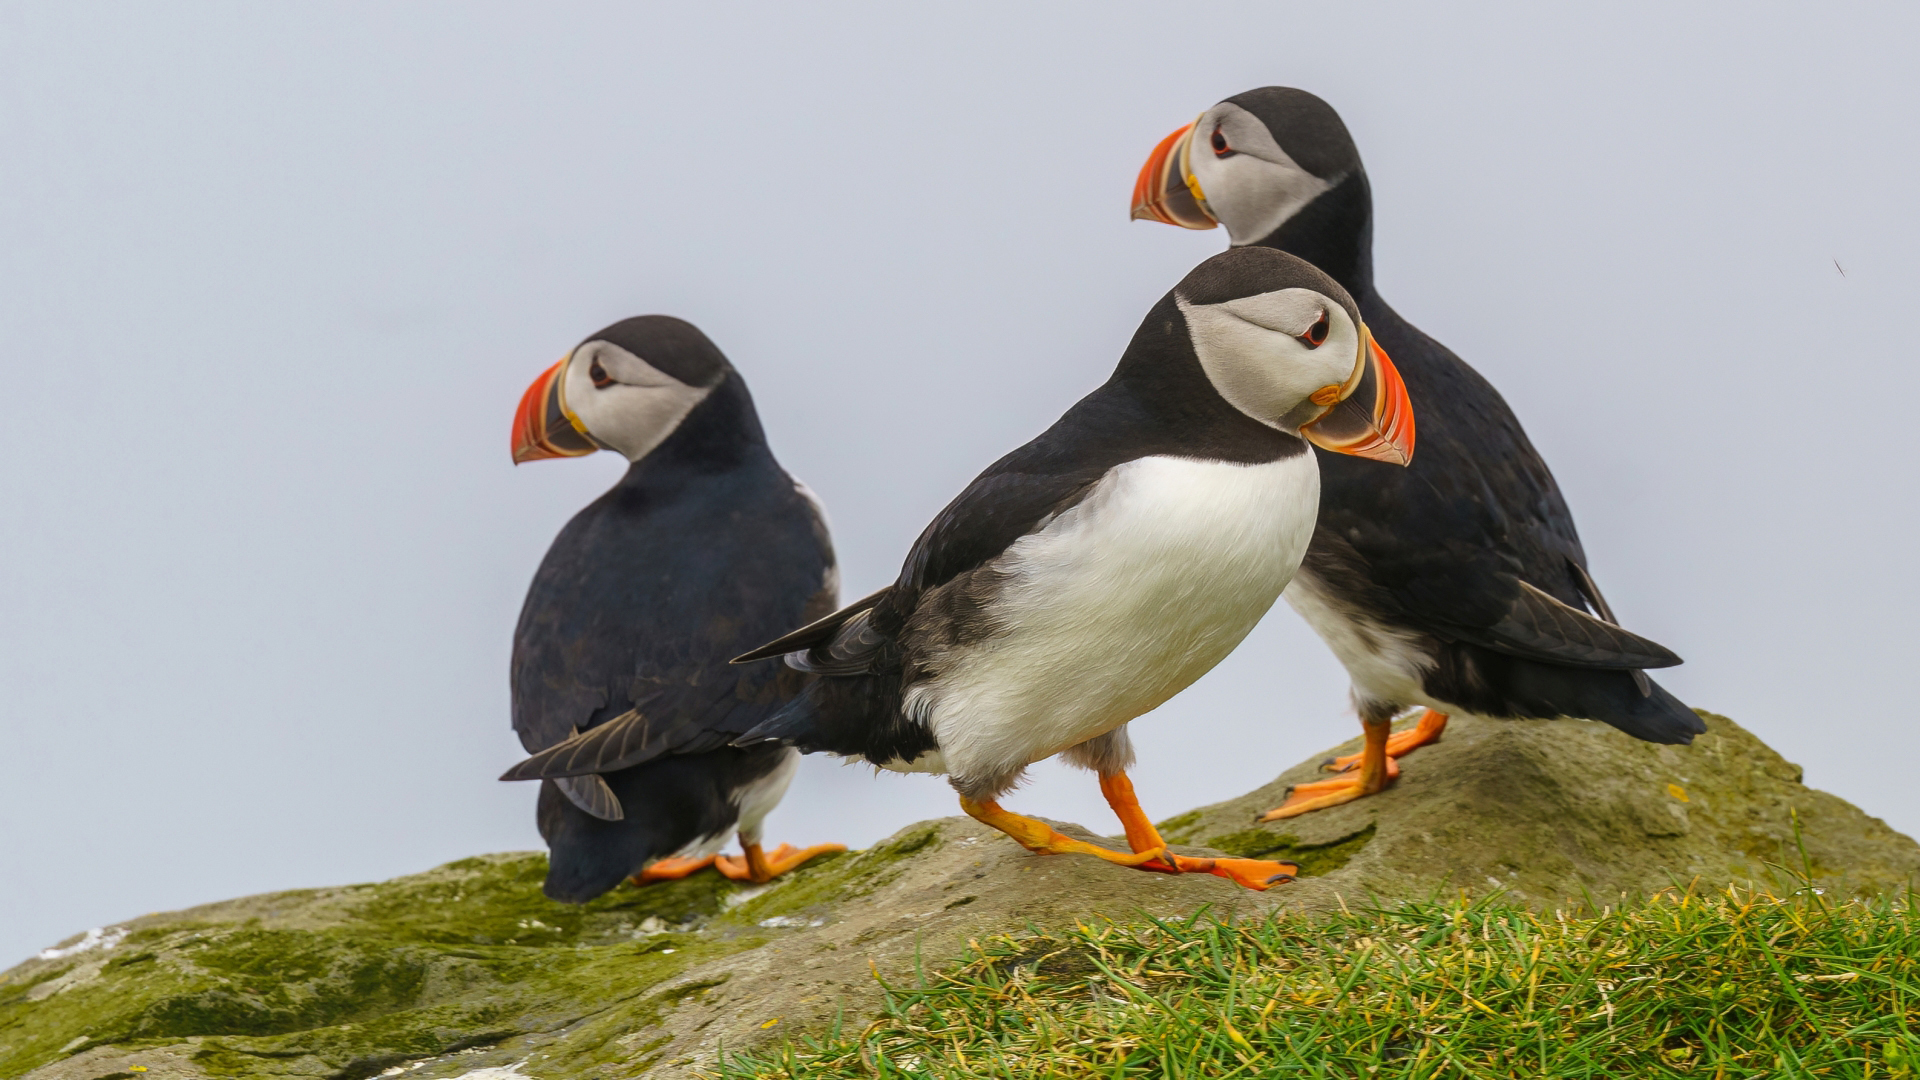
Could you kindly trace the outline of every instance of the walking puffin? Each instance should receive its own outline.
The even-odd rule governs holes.
[[[785,655],[787,666],[818,676],[795,702],[735,742],[742,747],[777,742],[864,759],[887,769],[947,774],[965,812],[1041,854],[1078,852],[1151,872],[1208,872],[1259,890],[1292,877],[1294,864],[1245,859],[1199,859],[1171,854],[1139,805],[1125,771],[1134,759],[1126,725],[1191,684],[1235,648],[1286,588],[1307,548],[1319,499],[1318,470],[1306,440],[1340,453],[1405,464],[1414,447],[1413,413],[1392,363],[1371,339],[1351,298],[1326,275],[1284,252],[1234,248],[1201,264],[1149,312],[1109,380],[1038,437],[988,468],[922,532],[893,585],[739,658],[742,663]],[[1081,843],[998,805],[1029,764],[1055,754],[1099,774],[1101,790],[1125,827],[1130,854]]]
[[[1132,216],[1197,229],[1226,226],[1232,246],[1280,249],[1310,261],[1343,285],[1402,373],[1421,410],[1421,457],[1408,471],[1387,474],[1323,453],[1323,499],[1313,543],[1286,597],[1347,667],[1367,740],[1361,753],[1328,763],[1343,776],[1294,788],[1287,802],[1261,820],[1288,817],[1374,794],[1398,774],[1393,759],[1439,737],[1451,712],[1506,718],[1598,719],[1646,742],[1684,744],[1707,729],[1698,716],[1643,673],[1682,662],[1670,649],[1622,629],[1591,575],[1569,508],[1545,463],[1496,389],[1455,354],[1405,321],[1380,296],[1373,283],[1370,187],[1356,148],[1339,115],[1323,100],[1297,88],[1265,87],[1227,98],[1159,143],[1136,178]],[[1413,705],[1425,707],[1414,729],[1389,736],[1392,717]]]
[[[545,893],[558,901],[585,902],[632,877],[637,885],[684,876],[711,863],[732,879],[764,881],[840,844],[763,852],[760,826],[792,781],[799,754],[774,744],[741,749],[729,744],[793,699],[805,677],[796,672],[729,667],[728,658],[795,623],[830,612],[837,604],[837,571],[824,515],[811,493],[782,469],[770,450],[744,379],[699,328],[677,318],[654,314],[620,321],[586,339],[528,387],[515,416],[511,446],[515,463],[614,450],[632,462],[622,479],[564,526],[536,572],[515,631],[511,666],[513,724],[531,757],[507,771],[502,780],[541,780],[537,824],[552,853]],[[713,857],[737,830],[744,857]]]

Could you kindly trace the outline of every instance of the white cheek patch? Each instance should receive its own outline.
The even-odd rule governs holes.
[[[1263,240],[1333,185],[1330,181],[1319,178],[1300,166],[1280,147],[1262,121],[1234,104],[1221,103],[1202,118],[1205,129],[1196,132],[1190,167],[1206,197],[1208,207],[1228,230],[1231,244],[1241,246]],[[1236,153],[1218,159],[1207,142],[1216,123]]]
[[[659,370],[638,356],[620,347],[604,341],[595,341],[582,348],[584,352],[591,350],[585,359],[589,366],[596,359],[611,378],[627,385],[648,388],[661,388],[680,384],[679,380]]]
[[[594,386],[590,372],[593,356],[577,355],[569,361],[564,384],[565,403],[595,440],[637,462],[661,444],[712,391],[683,384],[622,349],[608,349],[622,359],[618,376],[634,378],[634,382],[617,381],[603,388]],[[599,357],[604,368],[612,357],[604,354]]]
[[[1231,406],[1262,423],[1287,431],[1281,420],[1317,389],[1347,380],[1358,343],[1358,332],[1344,309],[1314,290],[1295,287],[1210,305],[1191,305],[1183,298],[1178,299],[1198,358],[1211,385]],[[1325,312],[1330,322],[1326,342],[1314,349],[1298,338]]]

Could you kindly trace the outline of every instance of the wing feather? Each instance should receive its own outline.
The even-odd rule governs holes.
[[[1488,647],[1520,657],[1584,667],[1623,670],[1670,667],[1682,663],[1681,658],[1665,647],[1566,604],[1528,582],[1520,580],[1518,593],[1502,617],[1478,635]]]

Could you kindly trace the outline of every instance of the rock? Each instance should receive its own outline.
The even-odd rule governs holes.
[[[1274,826],[1254,826],[1253,815],[1280,800],[1287,783],[1316,774],[1307,762],[1261,790],[1163,822],[1171,841],[1300,862],[1305,878],[1262,895],[1213,878],[1149,875],[1075,857],[1037,858],[964,817],[920,823],[867,851],[819,861],[766,888],[739,888],[709,871],[679,883],[619,891],[581,908],[550,903],[539,894],[544,855],[479,856],[387,883],[256,896],[94,930],[0,975],[0,1076],[63,1080],[195,1077],[465,1077],[471,1080],[679,1075],[712,1063],[716,1051],[867,1015],[881,995],[874,976],[911,983],[917,967],[957,955],[973,937],[1088,919],[1187,914],[1207,905],[1226,916],[1501,889],[1528,902],[1752,882],[1801,885],[1769,864],[1809,870],[1819,886],[1854,895],[1900,888],[1920,870],[1920,846],[1837,798],[1801,786],[1798,770],[1728,719],[1708,715],[1712,731],[1689,748],[1642,745],[1597,724],[1453,721],[1443,742],[1407,757],[1401,781],[1384,795]]]
[[[1202,844],[1244,855],[1302,861],[1340,859],[1330,877],[1352,892],[1390,898],[1420,897],[1442,888],[1484,893],[1497,886],[1522,899],[1549,903],[1689,886],[1712,890],[1737,882],[1796,888],[1791,877],[1810,875],[1817,886],[1847,895],[1870,895],[1903,888],[1920,872],[1920,845],[1837,797],[1803,786],[1800,770],[1728,718],[1703,713],[1711,730],[1687,748],[1640,743],[1597,723],[1453,719],[1440,743],[1403,758],[1403,777],[1379,796],[1278,823],[1256,827],[1251,819],[1281,801],[1289,784],[1320,776],[1317,759],[1289,770],[1268,787],[1161,823],[1168,841]],[[1358,738],[1332,753],[1357,751]]]

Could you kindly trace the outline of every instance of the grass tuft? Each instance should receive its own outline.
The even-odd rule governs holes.
[[[1914,1077],[1920,1070],[1920,922],[1910,898],[1834,903],[1813,888],[1778,894],[1732,890],[1708,897],[1678,890],[1584,912],[1538,912],[1500,898],[1311,916],[1280,914],[1236,924],[1204,913],[1187,920],[1102,925],[977,941],[961,963],[913,988],[889,987],[884,1015],[861,1033],[838,1031],[723,1059],[716,1076],[759,1080],[840,1077],[1419,1077]]]

